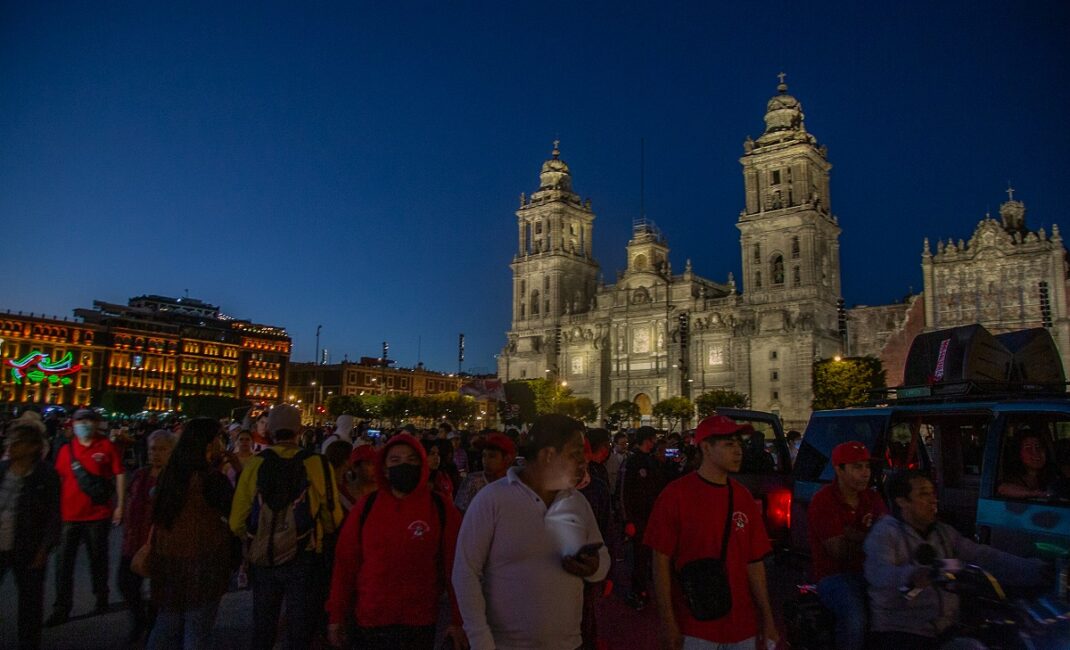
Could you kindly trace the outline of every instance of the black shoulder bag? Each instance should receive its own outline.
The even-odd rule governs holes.
[[[720,558],[700,558],[687,563],[678,572],[679,581],[692,616],[699,621],[709,621],[725,617],[732,609],[731,589],[728,578],[726,564],[728,546],[730,538],[733,509],[733,496],[731,480],[729,478],[727,511],[724,527]]]
[[[110,479],[90,473],[75,457],[73,445],[78,443],[71,441],[68,446],[70,466],[81,491],[86,494],[94,505],[106,505],[110,503],[115,493],[115,481]]]

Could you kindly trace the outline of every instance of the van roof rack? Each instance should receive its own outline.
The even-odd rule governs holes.
[[[962,402],[984,400],[1041,398],[1064,399],[1070,398],[1067,389],[1068,383],[1035,383],[1001,382],[959,381],[919,385],[890,387],[870,391],[866,405],[871,406],[892,403],[900,404]]]

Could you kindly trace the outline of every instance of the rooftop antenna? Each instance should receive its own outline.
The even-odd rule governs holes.
[[[418,336],[418,365],[422,365],[422,336]]]

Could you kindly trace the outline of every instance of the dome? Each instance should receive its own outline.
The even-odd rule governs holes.
[[[571,177],[569,167],[564,161],[560,159],[559,141],[555,141],[551,159],[547,160],[542,166],[540,174],[540,190],[556,189],[566,191],[571,191]]]
[[[797,130],[802,128],[804,117],[801,104],[795,97],[787,93],[787,86],[783,81],[781,75],[781,83],[777,86],[778,94],[770,99],[767,105],[767,112],[764,119],[766,124],[766,133],[789,130]]]

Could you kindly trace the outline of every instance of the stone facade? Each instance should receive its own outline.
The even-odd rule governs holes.
[[[644,218],[633,223],[626,268],[611,285],[600,281],[591,245],[594,217],[591,207],[572,190],[571,172],[556,146],[541,171],[539,188],[530,198],[522,194],[518,212],[518,249],[511,266],[513,273],[512,325],[499,361],[499,376],[507,380],[544,377],[567,382],[574,392],[605,407],[618,400],[634,400],[645,415],[657,401],[676,395],[692,397],[719,387],[749,394],[752,407],[779,413],[787,426],[803,427],[810,412],[812,361],[844,352],[837,322],[840,299],[839,227],[830,207],[828,151],[805,129],[803,110],[781,79],[777,94],[767,104],[764,133],[757,140],[745,139],[743,156],[744,206],[738,220],[743,267],[742,291],[731,275],[722,283],[694,275],[689,260],[682,274],[672,272],[667,239]]]
[[[914,337],[925,330],[924,311],[924,299],[921,293],[907,297],[903,302],[889,305],[871,306],[858,306],[848,310],[848,354],[855,356],[873,355],[881,359],[885,371],[886,385],[891,386],[901,385],[904,375],[905,361]]]
[[[902,382],[905,360],[914,336],[922,332],[978,323],[993,333],[1040,327],[1049,329],[1061,353],[1064,368],[1070,368],[1070,322],[1066,279],[1068,274],[1067,254],[1057,224],[1049,235],[1043,227],[1033,231],[1026,226],[1024,203],[1013,198],[1013,190],[1008,190],[1009,200],[1001,205],[999,222],[987,215],[977,225],[970,240],[938,240],[934,253],[928,239],[924,239],[922,254],[923,293],[910,298],[907,304],[849,309],[849,351],[855,355],[871,354],[882,358],[890,386]]]
[[[1026,226],[1024,203],[1013,199],[1013,190],[1008,190],[1009,198],[1000,208],[1000,222],[987,215],[977,225],[969,241],[939,240],[933,253],[927,238],[924,242],[922,258],[925,304],[925,322],[928,330],[978,323],[994,333],[1037,327],[1048,327],[1061,352],[1064,367],[1068,367],[1070,347],[1070,320],[1067,316],[1067,270],[1066,251],[1057,225],[1053,225],[1050,235],[1042,227],[1034,231]]]

